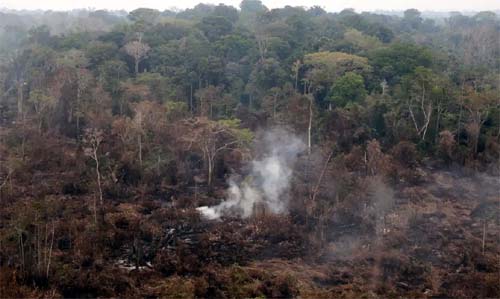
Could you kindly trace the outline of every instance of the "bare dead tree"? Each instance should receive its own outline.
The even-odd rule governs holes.
[[[146,56],[150,49],[150,48],[147,44],[143,43],[142,43],[140,39],[139,41],[134,41],[127,43],[124,47],[125,52],[129,55],[134,58],[135,68],[135,75],[137,75],[139,70],[139,64]]]
[[[416,98],[416,101],[423,116],[422,124],[418,122],[414,112],[411,101],[409,99],[407,102],[408,109],[416,131],[421,140],[425,140],[426,135],[430,122],[432,114],[433,108],[433,102],[426,98],[425,91],[426,90],[424,84],[422,84],[422,95]]]
[[[91,158],[95,163],[96,180],[97,182],[99,197],[101,208],[103,204],[103,196],[101,182],[100,163],[99,154],[98,154],[100,146],[103,140],[103,133],[101,130],[93,129],[85,129],[84,143],[86,146],[84,150],[85,155]],[[94,222],[97,223],[97,206],[95,196],[94,199]]]
[[[296,60],[292,66],[292,71],[294,72],[295,82],[295,86],[294,84],[295,90],[297,90],[298,84],[299,75],[300,69],[302,65],[301,61],[300,60]]]
[[[323,180],[325,174],[328,167],[328,165],[330,161],[333,156],[334,152],[334,150],[332,150],[326,160],[323,166],[321,173],[315,186],[312,191],[311,196],[310,195],[311,202],[315,202],[316,197]]]
[[[51,262],[53,247],[54,241],[55,229],[54,222],[52,222],[52,234],[50,246],[48,256],[46,271],[46,276],[48,279],[49,275]]]
[[[268,38],[265,34],[261,33],[257,34],[256,35],[256,39],[261,61],[264,61],[266,55],[268,50],[269,39]]]
[[[234,124],[226,124],[219,122],[211,121],[206,118],[198,118],[195,123],[189,125],[190,129],[190,134],[182,137],[183,142],[187,143],[187,149],[197,148],[202,152],[204,161],[207,163],[207,184],[211,187],[213,179],[213,173],[215,166],[216,159],[220,153],[226,150],[237,151],[241,153],[242,144],[248,141],[245,131],[234,127]]]

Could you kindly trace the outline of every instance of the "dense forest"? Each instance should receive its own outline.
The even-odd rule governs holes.
[[[239,7],[200,4],[191,9],[175,11],[140,8],[130,12],[92,11],[54,12],[0,11],[0,298],[93,298],[97,297],[150,298],[500,298],[500,168],[500,16],[486,11],[467,16],[454,11],[446,17],[426,18],[416,9],[406,10],[402,16],[355,12],[351,8],[332,14],[319,7],[267,9],[259,0],[244,0]]]

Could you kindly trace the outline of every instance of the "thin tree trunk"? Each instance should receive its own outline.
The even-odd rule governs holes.
[[[46,222],[45,227],[45,233],[44,250],[44,263],[42,264],[46,265],[47,263],[47,253],[46,248],[47,250],[48,234],[48,226]]]
[[[40,119],[38,123],[38,131],[41,136],[42,134],[42,129],[43,123],[43,119]]]
[[[277,99],[278,93],[275,93],[273,100],[273,119],[274,121],[276,117],[276,113]]]
[[[413,111],[409,102],[409,101],[408,99],[407,103],[411,118],[413,122],[415,129],[418,135],[419,129],[419,128],[414,115]]]
[[[435,137],[434,139],[436,144],[438,141],[440,125],[441,108],[438,104],[437,115],[435,135]]]
[[[317,194],[321,185],[322,181],[327,169],[329,163],[334,153],[333,149],[327,158],[327,160],[326,160],[319,178],[313,191],[311,195],[311,201],[314,202]]]
[[[92,198],[94,198],[93,201],[94,217],[94,225],[98,226],[97,225],[97,200],[95,196]]]
[[[25,161],[25,145],[26,141],[25,124],[23,119],[22,122],[22,140],[21,147],[22,161]]]
[[[213,167],[213,163],[214,155],[211,154],[208,146],[206,144],[203,149],[204,157],[208,164],[207,167],[207,173],[208,177],[207,178],[207,182],[208,186],[211,186],[212,182]]]
[[[459,136],[461,127],[462,116],[463,110],[463,105],[464,87],[464,82],[462,82],[462,88],[460,98],[460,102],[459,107],[460,105],[459,115],[457,123],[457,134],[459,140]]]
[[[193,85],[194,84],[190,83],[190,109],[192,115],[193,113]]]
[[[487,224],[486,220],[483,220],[483,228],[482,245],[482,252],[484,255],[485,248],[486,232]]]
[[[475,135],[474,140],[474,145],[473,154],[474,158],[477,158],[478,146],[479,140],[479,136],[480,134],[479,133]]]
[[[143,162],[142,157],[142,139],[141,134],[138,134],[138,146],[139,152],[138,154],[139,158],[139,162],[141,170],[142,171]]]
[[[55,231],[54,223],[52,221],[52,235],[51,242],[49,250],[47,265],[46,272],[46,278],[50,277],[49,276],[51,261],[53,247]]]
[[[137,237],[134,233],[133,246],[133,252],[135,255],[135,269],[138,270],[139,268],[139,258],[138,241]]]
[[[213,166],[213,162],[211,157],[209,155],[208,162],[208,185],[211,186],[212,184]]]
[[[312,154],[311,153],[311,139],[312,127],[313,109],[313,99],[311,95],[309,98],[309,113],[308,132],[308,155]]]
[[[38,223],[36,226],[36,244],[37,252],[36,256],[37,260],[37,271],[40,272],[41,255],[40,236],[40,227]]]
[[[78,80],[77,85],[76,110],[76,124],[77,136],[77,140],[79,140],[80,124],[80,102],[81,92],[80,83],[80,79],[76,79]],[[78,77],[80,76],[78,75],[77,75]]]
[[[97,177],[99,193],[100,204],[102,205],[103,203],[103,198],[101,184],[101,177],[99,169],[99,163],[97,162],[96,170],[97,172]]]
[[[422,127],[423,131],[422,136],[422,141],[425,141],[426,133],[428,129],[429,124],[431,119],[432,111],[432,104],[431,106],[430,104],[428,113],[425,114],[426,118],[426,122],[423,128]]]
[[[11,180],[10,179],[13,172],[10,168],[8,171],[8,173],[6,177],[2,183],[1,185],[0,183],[0,191],[2,191],[4,186],[8,185],[7,184],[7,182],[9,182],[11,186]],[[2,202],[2,195],[0,192],[0,205]],[[9,188],[12,189],[11,187]]]
[[[123,100],[121,99],[119,101],[120,117],[121,116],[123,115]]]
[[[25,269],[25,261],[24,244],[23,239],[22,232],[23,231],[19,230],[19,240],[21,252],[22,264],[22,271],[24,275]]]
[[[157,167],[157,174],[159,177],[161,173],[160,172],[161,159],[160,154],[158,154]]]
[[[103,197],[101,183],[101,176],[99,166],[99,161],[97,153],[97,147],[94,148],[93,157],[94,161],[95,159],[96,165],[96,172],[97,180],[99,195],[100,205],[102,209],[103,206]],[[96,225],[97,223],[97,206],[95,196],[94,198],[94,221]]]
[[[23,82],[17,84],[17,96],[18,94],[17,105],[18,115],[19,119],[23,119],[24,121],[24,114],[23,107],[24,105],[23,100],[24,102],[23,96]]]
[[[298,86],[298,82],[300,67],[300,62],[298,59],[294,65],[295,71],[295,91],[297,91]]]

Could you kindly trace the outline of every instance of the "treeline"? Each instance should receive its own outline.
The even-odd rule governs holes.
[[[89,132],[98,132],[108,148],[108,159],[114,159],[118,165],[136,168],[141,175],[160,173],[168,164],[177,169],[179,161],[186,161],[186,152],[198,152],[182,173],[198,169],[211,185],[213,172],[223,151],[247,146],[252,138],[251,131],[275,125],[286,125],[308,140],[309,153],[315,147],[333,146],[346,154],[356,147],[365,148],[368,141],[376,138],[386,150],[402,142],[412,143],[422,156],[438,156],[448,163],[470,164],[495,161],[498,157],[498,143],[500,132],[498,86],[500,18],[492,12],[482,12],[470,17],[454,13],[440,25],[429,19],[423,19],[415,8],[405,11],[403,18],[368,13],[358,14],[349,9],[333,15],[316,6],[309,9],[291,7],[269,10],[258,1],[246,0],[239,7],[200,5],[178,13],[142,8],[133,11],[111,30],[80,31],[53,36],[46,25],[25,30],[20,26],[6,25],[2,28],[1,119],[4,130],[4,150],[12,153],[2,156],[23,160],[40,144],[30,144],[32,135],[73,140],[83,146]],[[103,18],[106,12],[89,13]],[[181,147],[187,141],[188,149]]]

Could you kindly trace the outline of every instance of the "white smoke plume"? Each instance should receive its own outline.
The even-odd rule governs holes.
[[[264,134],[257,143],[257,148],[263,149],[263,155],[251,162],[251,170],[249,176],[244,180],[237,183],[233,177],[229,181],[229,188],[227,191],[227,200],[216,206],[209,207],[205,206],[197,208],[206,219],[217,219],[224,215],[235,215],[245,218],[251,216],[256,205],[263,205],[270,211],[278,214],[286,211],[288,202],[288,192],[292,176],[292,169],[300,153],[304,151],[305,147],[304,143],[296,136],[282,129],[274,129]]]

